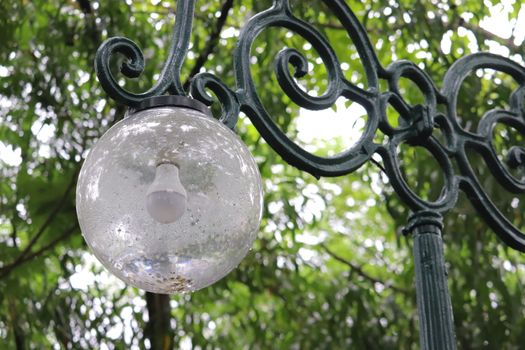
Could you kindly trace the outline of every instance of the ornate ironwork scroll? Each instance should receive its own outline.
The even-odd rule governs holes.
[[[455,349],[455,345],[450,298],[448,294],[441,239],[441,217],[456,204],[459,190],[464,191],[476,209],[501,239],[514,249],[525,251],[525,234],[508,220],[490,199],[477,178],[467,156],[467,149],[473,149],[480,154],[498,182],[511,193],[522,195],[525,191],[525,178],[517,179],[500,160],[492,143],[493,133],[496,124],[501,123],[525,135],[525,68],[507,58],[487,53],[477,53],[461,58],[449,68],[440,91],[429,76],[416,65],[408,61],[397,61],[385,68],[381,66],[365,30],[344,0],[323,0],[345,29],[356,48],[364,68],[368,89],[363,89],[345,79],[338,58],[330,44],[314,27],[293,15],[288,0],[274,0],[273,6],[250,19],[241,31],[234,54],[236,88],[230,88],[214,75],[207,73],[198,74],[192,80],[188,91],[184,91],[180,77],[180,71],[188,50],[195,0],[178,0],[176,18],[170,53],[157,83],[148,91],[138,94],[128,92],[118,85],[109,68],[111,55],[118,52],[129,59],[121,67],[121,73],[130,78],[137,77],[144,70],[144,57],[135,42],[125,38],[110,38],[98,49],[95,65],[98,77],[103,87],[112,98],[131,107],[150,97],[164,94],[189,95],[210,106],[214,100],[209,92],[214,94],[222,107],[221,121],[233,129],[241,110],[248,116],[261,135],[288,163],[317,177],[335,177],[353,172],[377,154],[381,156],[388,177],[395,191],[415,214],[410,220],[407,231],[414,233],[414,249],[422,349]],[[321,157],[306,151],[284,134],[264,108],[254,84],[250,69],[250,52],[253,43],[260,33],[270,27],[286,28],[305,39],[317,51],[327,71],[328,87],[321,96],[311,96],[300,88],[295,79],[305,76],[308,71],[308,63],[303,53],[291,48],[284,48],[275,58],[275,71],[277,80],[285,94],[300,107],[312,110],[321,110],[332,106],[338,98],[343,97],[358,103],[366,109],[368,116],[362,136],[353,147],[335,157]],[[459,91],[465,78],[473,71],[486,68],[504,73],[512,77],[519,87],[511,94],[509,110],[493,109],[483,116],[475,132],[469,131],[460,125],[456,107]],[[433,201],[424,199],[411,190],[401,174],[398,147],[404,143],[425,148],[433,155],[444,175],[444,187],[439,198]],[[400,78],[410,79],[426,97],[423,104],[411,105],[402,97],[399,87]],[[508,166],[514,168],[525,165],[525,148],[517,145],[509,149]],[[386,111],[390,105],[402,116],[400,126],[394,127],[389,124]],[[378,144],[373,141],[379,131],[388,136],[385,144]],[[388,82],[388,91],[380,91],[379,80]],[[435,136],[438,130],[445,137],[443,142]],[[439,112],[438,105],[444,106],[445,113]]]
[[[516,194],[525,192],[525,179],[516,179],[498,158],[492,143],[492,132],[498,122],[514,128],[525,135],[525,68],[506,58],[487,53],[477,53],[464,57],[452,65],[445,76],[442,89],[438,89],[428,75],[411,61],[397,61],[385,68],[381,66],[365,31],[351,10],[343,0],[323,0],[345,28],[356,47],[365,71],[368,88],[362,89],[345,79],[337,57],[329,43],[313,26],[293,16],[288,0],[275,0],[272,7],[256,15],[247,22],[239,36],[234,54],[236,88],[230,88],[212,74],[202,73],[193,77],[189,93],[182,88],[180,73],[189,45],[195,0],[177,1],[176,19],[170,53],[157,83],[148,91],[138,94],[128,92],[118,85],[109,68],[110,57],[115,53],[123,54],[129,59],[121,67],[121,73],[130,78],[139,76],[144,67],[143,55],[137,45],[127,38],[110,38],[98,49],[95,66],[99,80],[109,95],[119,102],[132,107],[149,97],[164,94],[189,95],[209,105],[213,102],[209,91],[215,94],[222,107],[221,121],[233,129],[240,111],[246,113],[262,136],[288,163],[317,177],[345,175],[358,169],[376,153],[381,156],[388,176],[396,192],[413,212],[428,210],[443,214],[455,205],[459,189],[463,190],[481,215],[495,232],[510,246],[525,252],[525,235],[500,212],[483,189],[467,158],[466,149],[472,148],[479,152],[497,180],[509,191]],[[278,82],[290,99],[300,107],[312,110],[321,110],[332,106],[339,97],[343,96],[362,105],[369,115],[362,137],[352,148],[334,157],[321,157],[308,152],[286,136],[274,122],[261,102],[250,71],[250,52],[252,44],[259,34],[268,27],[284,27],[307,40],[321,57],[328,74],[328,87],[322,96],[312,96],[303,91],[294,80],[307,74],[308,66],[306,58],[297,50],[285,47],[275,58],[275,70]],[[511,75],[519,86],[512,94],[509,110],[494,109],[485,114],[475,132],[466,131],[458,122],[456,107],[459,90],[467,75],[479,68],[488,68]],[[397,149],[403,142],[425,147],[438,162],[444,175],[444,190],[436,201],[425,200],[412,191],[401,175]],[[398,81],[403,77],[413,81],[425,96],[425,104],[411,105],[405,101],[398,88]],[[509,165],[515,167],[525,164],[525,148],[515,145],[510,151]],[[386,113],[387,105],[393,106],[403,119],[403,125],[395,128],[388,123]],[[372,140],[379,130],[389,137],[386,144],[377,144]],[[445,137],[446,144],[441,143],[432,133],[437,127]],[[388,81],[389,91],[379,91],[379,79]],[[445,105],[446,114],[438,112],[438,104]],[[458,163],[459,172],[454,172],[453,161]],[[290,65],[296,70],[292,73],[288,70]]]

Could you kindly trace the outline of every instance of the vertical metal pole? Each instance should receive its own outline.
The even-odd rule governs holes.
[[[444,258],[441,231],[443,227],[441,214],[428,211],[422,211],[412,215],[405,232],[413,234],[413,251],[415,264],[417,301],[420,327],[420,346],[422,350],[456,350],[456,344],[451,303],[447,282],[447,275]]]

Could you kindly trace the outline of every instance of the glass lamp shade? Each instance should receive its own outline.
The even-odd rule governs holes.
[[[250,249],[258,231],[262,213],[262,187],[258,168],[248,149],[235,133],[218,121],[197,110],[187,108],[163,106],[147,109],[134,113],[112,127],[90,151],[80,172],[76,195],[77,213],[83,236],[93,252],[106,268],[126,283],[151,292],[167,294],[198,290],[219,280],[237,266]]]

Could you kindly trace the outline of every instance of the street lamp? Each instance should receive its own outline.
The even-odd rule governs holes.
[[[172,293],[198,290],[219,280],[236,267],[249,250],[257,234],[262,212],[262,186],[257,165],[246,146],[228,127],[211,117],[207,107],[198,101],[178,96],[160,96],[147,99],[125,118],[107,131],[90,151],[80,173],[77,188],[77,213],[84,237],[97,258],[114,274],[131,285],[156,293]]]
[[[188,50],[195,0],[177,1],[176,19],[170,53],[157,82],[150,90],[139,94],[129,92],[120,87],[109,68],[111,56],[117,52],[129,58],[120,69],[126,77],[136,77],[144,70],[144,59],[141,51],[135,43],[125,38],[110,38],[97,51],[95,66],[99,80],[110,97],[127,106],[140,109],[154,97],[166,94],[191,97],[194,104],[197,100],[209,106],[213,102],[208,90],[215,94],[222,107],[220,122],[233,129],[241,110],[247,115],[266,142],[290,164],[317,177],[333,177],[349,174],[367,162],[376,154],[381,157],[385,172],[395,191],[412,212],[404,233],[413,235],[417,298],[420,321],[421,349],[456,349],[451,303],[447,285],[441,233],[443,215],[455,206],[459,190],[464,191],[476,209],[503,241],[514,249],[525,251],[525,235],[502,214],[484,191],[469,162],[466,151],[473,148],[481,155],[496,179],[511,193],[525,193],[525,180],[514,177],[507,168],[523,166],[525,162],[525,148],[516,145],[510,149],[507,166],[500,160],[492,144],[493,130],[497,123],[502,123],[525,134],[525,68],[507,58],[487,53],[478,53],[461,58],[451,66],[444,78],[442,89],[438,89],[428,75],[412,62],[398,60],[385,68],[380,63],[364,29],[344,0],[322,0],[340,22],[355,45],[366,74],[367,88],[363,89],[347,80],[342,71],[337,56],[323,35],[312,26],[293,15],[288,0],[275,0],[272,7],[254,16],[243,27],[233,54],[236,86],[233,90],[212,74],[202,73],[194,76],[187,92],[181,83],[180,71]],[[277,80],[286,95],[300,107],[314,111],[331,107],[340,96],[356,102],[365,108],[368,115],[363,134],[357,143],[346,151],[333,157],[319,157],[307,151],[288,138],[272,119],[261,103],[250,70],[251,46],[259,34],[269,27],[283,27],[305,39],[317,52],[326,68],[328,82],[326,91],[320,96],[310,96],[294,80],[308,74],[308,63],[304,55],[292,48],[285,48],[277,55],[275,69]],[[142,190],[143,198],[132,203],[141,206],[142,215],[148,212],[150,217],[138,234],[149,239],[151,228],[176,224],[180,213],[189,208],[190,191],[184,180],[183,163],[163,156],[155,159],[149,151],[151,188]],[[475,131],[466,130],[459,124],[456,109],[458,93],[466,76],[478,69],[492,69],[507,74],[517,82],[518,88],[511,94],[509,109],[494,109],[485,114]],[[398,150],[401,144],[423,147],[435,158],[444,176],[445,183],[439,198],[433,201],[423,199],[410,188],[401,174]],[[425,96],[423,104],[412,105],[404,100],[398,86],[400,78],[410,79]],[[249,182],[255,197],[251,218],[250,233],[245,233],[243,243],[251,243],[260,211],[260,187],[255,180]],[[400,126],[394,127],[388,121],[386,110],[390,105],[401,115]],[[89,182],[96,174],[87,175],[87,171],[82,173],[80,201],[89,193]],[[158,203],[172,203],[161,194],[159,202],[152,197],[160,189],[172,188],[173,206]],[[150,113],[146,110],[130,116],[121,123],[140,125],[140,115]],[[91,246],[106,238],[90,237],[82,223],[82,229]],[[379,131],[387,136],[384,144],[375,143],[374,138]],[[169,176],[173,181],[153,180],[156,166],[158,177]],[[84,165],[97,162],[94,149]],[[165,145],[176,146],[177,138],[166,138]],[[113,143],[111,134],[102,138],[101,143]],[[380,80],[387,81],[388,91],[381,91]],[[162,130],[152,131],[152,138],[162,136]],[[433,135],[437,128],[445,138],[441,139]],[[222,126],[216,122],[213,130],[221,130]],[[215,212],[207,212],[205,216],[214,216]],[[237,203],[245,203],[242,195]],[[178,171],[180,175],[180,184],[176,179]],[[244,255],[248,245],[242,245]],[[196,254],[188,248],[189,256]],[[121,213],[135,213],[119,209]],[[166,108],[156,105],[161,112]],[[79,211],[91,209],[89,205]],[[95,230],[94,235],[104,235]],[[240,258],[233,258],[235,265]],[[174,223],[162,224],[174,219]],[[108,152],[116,151],[109,146]],[[116,166],[110,162],[107,167]]]

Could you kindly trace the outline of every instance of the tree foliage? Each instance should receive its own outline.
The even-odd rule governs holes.
[[[77,225],[74,197],[77,172],[90,147],[114,123],[123,117],[126,108],[105,97],[92,68],[95,52],[105,38],[120,35],[134,39],[144,51],[147,62],[143,76],[125,84],[131,90],[142,91],[150,87],[167,55],[175,6],[173,1],[20,0],[0,2],[0,309],[0,348],[17,349],[240,348],[293,348],[418,349],[418,327],[410,239],[400,234],[408,213],[391,188],[379,165],[372,163],[345,177],[318,180],[285,164],[260,137],[247,118],[241,116],[237,130],[258,161],[265,187],[265,210],[261,230],[253,250],[236,270],[213,286],[192,294],[161,297],[128,287],[104,271],[88,251]],[[461,348],[520,349],[525,343],[525,260],[520,254],[504,247],[466,200],[461,197],[456,209],[446,217],[444,239],[457,338]],[[523,43],[496,35],[479,25],[496,4],[488,0],[443,1],[376,0],[359,2],[347,1],[367,30],[383,66],[400,59],[409,59],[425,69],[438,85],[450,65],[460,57],[476,50],[497,50],[523,64]],[[315,51],[301,38],[284,29],[270,28],[254,42],[252,72],[265,107],[288,135],[310,150],[326,155],[342,152],[359,132],[362,118],[349,100],[334,108],[356,121],[352,130],[341,130],[340,137],[305,139],[301,127],[304,114],[280,89],[272,70],[276,53],[285,46],[303,51],[311,64],[311,72],[299,82],[309,91],[322,92],[326,85],[326,72]],[[250,16],[270,6],[270,1],[198,0],[191,49],[183,69],[184,80],[203,69],[216,74],[230,86],[234,87],[232,53],[238,31]],[[514,84],[508,76],[480,70],[466,81],[458,103],[463,126],[473,129],[486,110],[507,104]],[[319,1],[292,1],[295,15],[315,25],[331,42],[350,81],[367,86],[355,47],[334,15]],[[424,151],[400,147],[404,174],[416,192],[430,199],[440,194],[442,179],[439,168]],[[495,203],[519,227],[524,227],[523,200],[502,190],[473,151],[471,161]],[[523,143],[523,137],[511,129],[497,128],[493,141],[503,157],[511,144]],[[521,1],[505,1],[505,15],[518,32],[523,23],[517,22]],[[422,95],[410,81],[404,80],[401,87],[406,100],[417,104]],[[316,113],[318,129],[334,116],[330,110]],[[395,123],[397,116],[392,109],[388,117]]]

